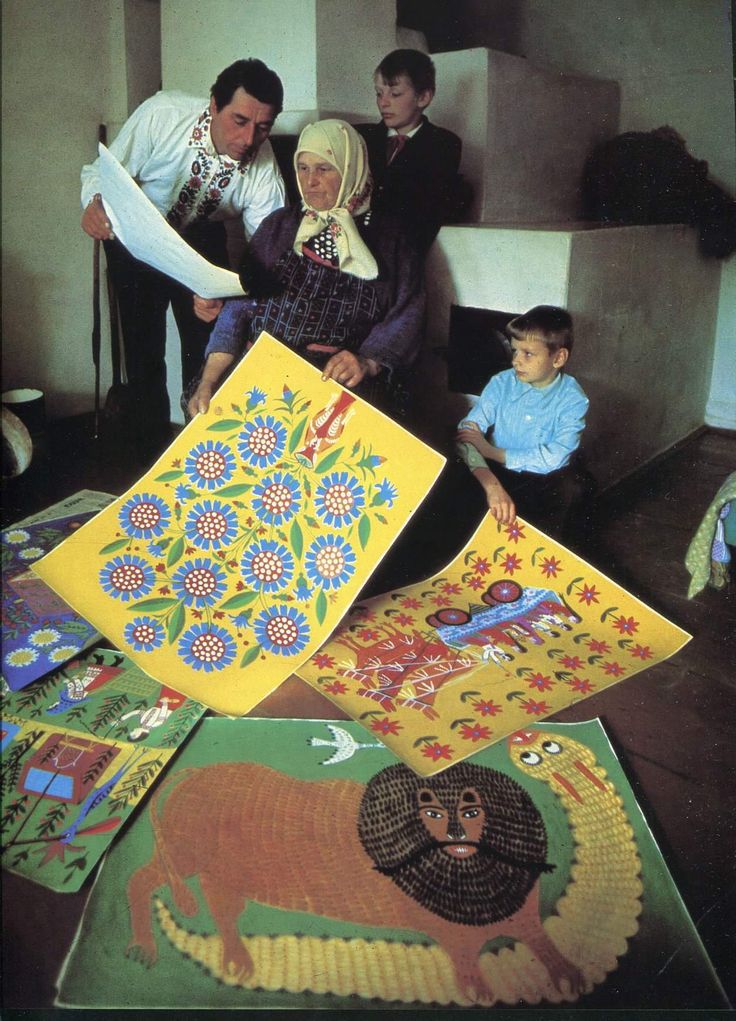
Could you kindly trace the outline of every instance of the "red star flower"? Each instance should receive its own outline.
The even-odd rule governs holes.
[[[474,572],[482,576],[490,573],[491,568],[489,562],[484,558],[477,558],[473,567]]]
[[[604,641],[601,641],[593,639],[586,643],[591,651],[598,654],[608,654],[611,650],[610,645]]]
[[[400,625],[405,626],[409,626],[414,624],[414,617],[408,614],[401,613],[397,615],[396,620]]]
[[[324,690],[328,693],[338,695],[347,693],[347,686],[342,682],[336,679],[335,681],[324,686]]]
[[[520,538],[525,538],[523,528],[515,521],[509,525],[506,530],[509,540],[517,543]]]
[[[478,724],[471,726],[464,724],[461,727],[461,735],[462,739],[474,742],[481,740],[487,740],[491,737],[491,732],[488,727]]]
[[[613,627],[617,629],[622,634],[630,635],[638,631],[639,623],[635,621],[633,617],[626,618],[622,616],[620,616],[613,621]]]
[[[371,721],[371,728],[372,730],[385,736],[390,734],[394,735],[398,735],[399,731],[403,725],[397,720],[393,720],[388,717],[383,717],[382,719]]]
[[[435,742],[430,745],[425,745],[422,749],[422,754],[436,762],[441,759],[452,760],[453,750],[449,745],[442,745],[437,742]]]
[[[608,675],[618,677],[625,673],[625,669],[616,662],[606,662],[604,665],[604,672]]]
[[[594,689],[594,687],[588,679],[582,679],[574,676],[568,683],[573,690],[586,694],[591,693]]]
[[[501,706],[490,701],[477,701],[473,703],[473,710],[483,716],[495,716],[503,711]]]
[[[551,677],[543,675],[540,673],[534,673],[529,679],[529,686],[541,691],[552,689],[552,682]]]
[[[312,662],[320,669],[325,669],[334,667],[335,661],[332,657],[326,654],[318,653],[312,658]]]
[[[561,663],[565,668],[573,670],[578,670],[583,667],[583,662],[578,656],[571,656],[567,655],[561,661]]]
[[[589,607],[593,602],[598,603],[600,593],[596,590],[595,586],[589,586],[585,585],[582,590],[578,592],[578,597],[580,602],[585,602]]]
[[[479,577],[472,577],[468,583],[469,587],[475,590],[482,589],[486,587],[483,579]]]
[[[545,557],[541,566],[541,573],[547,577],[557,577],[557,574],[562,571],[561,565],[561,561],[552,556],[548,557]]]
[[[452,583],[446,582],[441,587],[442,592],[448,594],[461,594],[461,586],[456,583]]]
[[[380,634],[377,630],[368,628],[364,628],[359,631],[359,636],[361,640],[368,641],[375,641],[380,638]]]
[[[533,715],[539,715],[545,713],[550,712],[550,709],[544,701],[537,701],[530,699],[521,702],[522,705],[528,714]]]
[[[503,565],[505,573],[513,575],[514,571],[519,569],[521,567],[522,561],[516,554],[508,554],[505,559]]]
[[[421,602],[413,597],[407,597],[403,599],[402,598],[401,603],[402,607],[410,609],[421,609]]]
[[[649,646],[642,646],[638,644],[629,650],[631,655],[642,660],[651,659],[653,654]]]

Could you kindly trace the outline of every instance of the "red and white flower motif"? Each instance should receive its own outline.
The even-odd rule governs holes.
[[[195,637],[191,644],[191,651],[194,656],[203,663],[217,663],[224,657],[227,651],[227,645],[219,635],[210,631],[205,632]]]
[[[195,460],[195,468],[200,477],[206,480],[215,480],[221,477],[227,468],[227,463],[226,459],[222,453],[214,448],[202,451]]]

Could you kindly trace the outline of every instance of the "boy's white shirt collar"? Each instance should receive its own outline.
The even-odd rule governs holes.
[[[407,138],[412,138],[422,127],[425,121],[421,121],[415,128],[410,131],[405,133]],[[387,133],[387,137],[392,137],[398,135],[399,133],[396,129],[392,128],[388,128]]]

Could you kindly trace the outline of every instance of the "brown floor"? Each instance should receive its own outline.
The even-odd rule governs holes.
[[[734,865],[736,842],[736,802],[734,776],[736,721],[736,576],[727,591],[706,590],[692,602],[686,599],[688,576],[682,563],[688,543],[722,480],[736,468],[736,435],[704,431],[601,500],[592,539],[580,553],[630,591],[693,634],[693,640],[676,656],[554,717],[562,722],[601,717],[676,883],[732,1002],[736,1002],[736,889]],[[55,979],[72,939],[87,893],[57,894],[3,872],[3,1004],[5,1008],[49,1007],[53,1001]],[[55,424],[29,471],[4,487],[3,526],[83,487],[121,493],[139,477],[142,467],[126,462],[127,452],[116,436],[94,442],[87,417]],[[294,677],[257,708],[259,716],[335,717],[335,707]]]

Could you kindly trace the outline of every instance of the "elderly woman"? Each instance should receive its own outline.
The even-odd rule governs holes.
[[[195,311],[204,320],[220,314],[206,350],[204,369],[193,394],[185,398],[189,414],[204,413],[219,382],[252,340],[264,329],[321,368],[324,379],[333,379],[390,410],[402,377],[419,351],[424,305],[420,260],[397,223],[370,212],[371,181],[364,141],[350,125],[340,120],[323,120],[306,127],[301,133],[294,160],[302,208],[279,209],[266,218],[255,233],[241,271],[241,282],[252,297],[221,302],[195,299]]]

